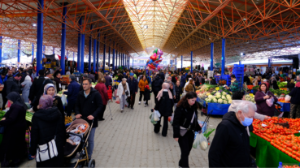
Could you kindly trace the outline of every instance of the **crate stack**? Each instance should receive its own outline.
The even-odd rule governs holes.
[[[231,82],[231,78],[230,75],[222,75],[221,78],[222,80],[226,80],[226,85],[229,86],[230,86]]]
[[[244,64],[234,64],[233,71],[232,69],[232,74],[234,74],[236,78],[237,82],[238,80],[239,85],[239,89],[242,90],[243,90],[244,76]]]

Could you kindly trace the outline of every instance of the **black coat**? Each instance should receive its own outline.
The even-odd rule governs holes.
[[[93,124],[93,128],[98,127],[98,122],[97,117],[98,115],[101,111],[103,107],[102,99],[100,93],[96,90],[93,88],[91,88],[91,90],[89,94],[86,99],[84,92],[85,91],[81,91],[79,92],[75,108],[75,115],[80,114],[83,116],[80,118],[85,119],[89,124],[93,123],[91,121],[86,118],[90,115],[93,115],[95,119],[94,120]]]
[[[161,79],[160,75],[157,75],[152,82],[152,91],[157,93],[158,92],[162,89],[163,80]]]
[[[195,108],[187,108],[187,109],[183,107],[177,107],[174,114],[173,123],[173,138],[177,138],[181,137],[180,132],[180,126],[185,128],[189,128],[190,126],[190,130],[199,131],[201,131],[201,128],[199,124],[198,123],[198,118],[197,109]],[[191,123],[194,114],[195,112],[195,116],[193,122]]]
[[[57,96],[55,96],[55,99],[53,101],[53,107],[57,107],[61,114],[62,114],[63,119],[64,121],[65,117],[64,110],[65,112],[62,102],[61,97]]]
[[[162,117],[163,116],[170,116],[172,115],[174,102],[173,99],[170,99],[168,93],[169,92],[163,92],[163,94],[161,98],[155,106],[155,110],[159,111]]]
[[[150,90],[145,88],[144,93],[144,101],[150,100],[150,95],[151,91]]]
[[[293,104],[300,105],[300,88],[299,87],[295,87],[297,88],[292,89],[290,93],[289,94],[291,97],[291,101],[290,99],[291,104]]]
[[[6,155],[6,160],[21,159],[23,159],[24,155],[26,152],[26,144],[25,140],[26,126],[26,121],[25,119],[26,111],[24,107],[17,104],[12,104],[9,111],[3,116],[7,119],[0,121],[0,125],[5,126],[5,130],[3,136],[3,140],[0,146],[0,161],[4,160],[4,155]]]
[[[251,166],[250,157],[249,137],[246,130],[245,126],[241,125],[240,121],[237,118],[235,112],[227,112],[223,117],[222,121],[217,127],[216,132],[209,151],[208,155],[209,163],[209,167],[247,167]]]
[[[10,77],[4,82],[3,95],[6,99],[6,96],[11,92],[15,92],[19,93],[20,91],[20,87],[17,82],[14,78],[15,77]]]
[[[273,80],[272,85],[274,90],[275,89],[279,89],[278,84],[277,86],[277,81]]]
[[[288,91],[292,91],[295,86],[295,83],[292,83],[290,82],[287,84],[287,88],[290,90]]]
[[[176,96],[175,94],[176,98],[175,100],[174,98],[174,103],[178,103],[180,100],[180,95],[181,95],[183,91],[182,92],[182,87],[180,86],[175,85],[175,90]]]
[[[38,147],[38,145],[42,145],[49,142],[50,141],[56,136],[56,140],[55,140],[59,156],[58,155],[59,158],[63,158],[63,152],[64,154],[63,146],[65,145],[66,139],[66,134],[64,122],[63,118],[57,107],[53,107],[51,108],[38,110],[38,111],[34,113],[32,120],[31,140],[30,147],[30,154],[34,156]],[[45,162],[42,166],[47,167],[62,166],[62,159],[59,161],[55,158]]]

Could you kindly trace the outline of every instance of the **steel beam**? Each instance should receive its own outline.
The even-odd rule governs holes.
[[[93,48],[93,70],[96,74],[97,73],[96,68],[96,55],[97,41],[96,39],[92,40],[94,41]]]
[[[34,43],[32,43],[32,63],[33,65],[34,57]]]
[[[225,48],[226,41],[225,38],[222,38],[222,58],[221,56],[222,64],[221,71],[221,75],[224,75],[225,69],[225,50],[226,46]]]
[[[103,55],[103,74],[105,70],[105,58],[106,50],[106,46],[105,41],[106,43],[106,37],[104,37],[104,42]]]
[[[43,42],[43,12],[38,12],[37,17],[37,48],[36,63],[37,67],[36,68],[37,72],[36,70],[37,76],[40,69],[41,71],[42,69],[42,58],[43,52],[42,54]],[[44,0],[38,0],[38,3],[37,3],[39,11],[43,11],[44,9]]]
[[[77,69],[80,73],[81,67],[81,62],[80,64],[81,60],[81,30],[80,31],[79,29],[78,36],[78,43],[77,58]],[[79,21],[78,25],[80,28],[81,29],[82,25],[82,18],[80,18]]]
[[[90,34],[89,41],[89,52],[88,65],[88,71],[91,72],[91,62],[92,48],[92,37]],[[91,24],[91,30],[93,26]]]
[[[113,52],[112,65],[112,70],[115,70],[115,42],[113,42]]]
[[[85,34],[81,34],[81,73],[84,73],[84,54],[85,40]]]
[[[214,51],[214,43],[211,43],[211,54],[210,67],[211,72],[213,69],[213,65]]]
[[[62,70],[61,75],[64,75],[65,73],[65,57],[66,41],[66,20],[67,6],[64,6],[63,8],[63,12],[62,21],[63,19],[62,28],[61,44],[61,55],[60,66]]]

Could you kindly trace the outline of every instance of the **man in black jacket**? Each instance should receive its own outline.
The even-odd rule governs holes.
[[[137,94],[138,88],[138,82],[134,77],[134,75],[131,71],[130,76],[127,82],[129,87],[130,93],[130,98],[129,96],[127,101],[129,102],[128,108],[130,108],[130,106],[132,110],[134,105],[135,99],[135,95]]]
[[[163,81],[158,73],[157,73],[152,83],[152,90],[154,94],[155,99],[155,103],[156,105],[158,101],[157,98],[156,99],[158,93],[162,88]]]
[[[19,93],[20,89],[20,88],[17,83],[13,76],[12,77],[12,72],[10,69],[8,73],[8,77],[7,79],[4,83],[3,94],[2,92],[3,96],[3,107],[1,108],[5,109],[6,102],[7,100],[6,96],[11,92],[15,92]]]
[[[229,112],[224,115],[222,121],[218,126],[208,154],[209,163],[209,167],[251,167],[250,151],[249,144],[249,136],[246,128],[252,124],[253,119],[256,109],[256,105],[251,102],[247,101],[240,101],[234,111]]]
[[[93,127],[91,130],[88,141],[88,155],[90,159],[92,156],[94,145],[94,138],[96,127],[98,127],[98,122],[97,117],[103,107],[102,100],[101,96],[99,92],[93,88],[92,89],[91,79],[84,79],[83,82],[82,87],[83,85],[83,90],[78,93],[78,96],[75,108],[76,119],[81,118],[86,120],[91,125],[93,121]]]

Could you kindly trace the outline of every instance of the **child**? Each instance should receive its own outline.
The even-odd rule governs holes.
[[[147,85],[145,86],[144,95],[145,107],[148,106],[148,100],[150,100],[150,93],[153,91],[150,91],[150,89],[149,85]]]

